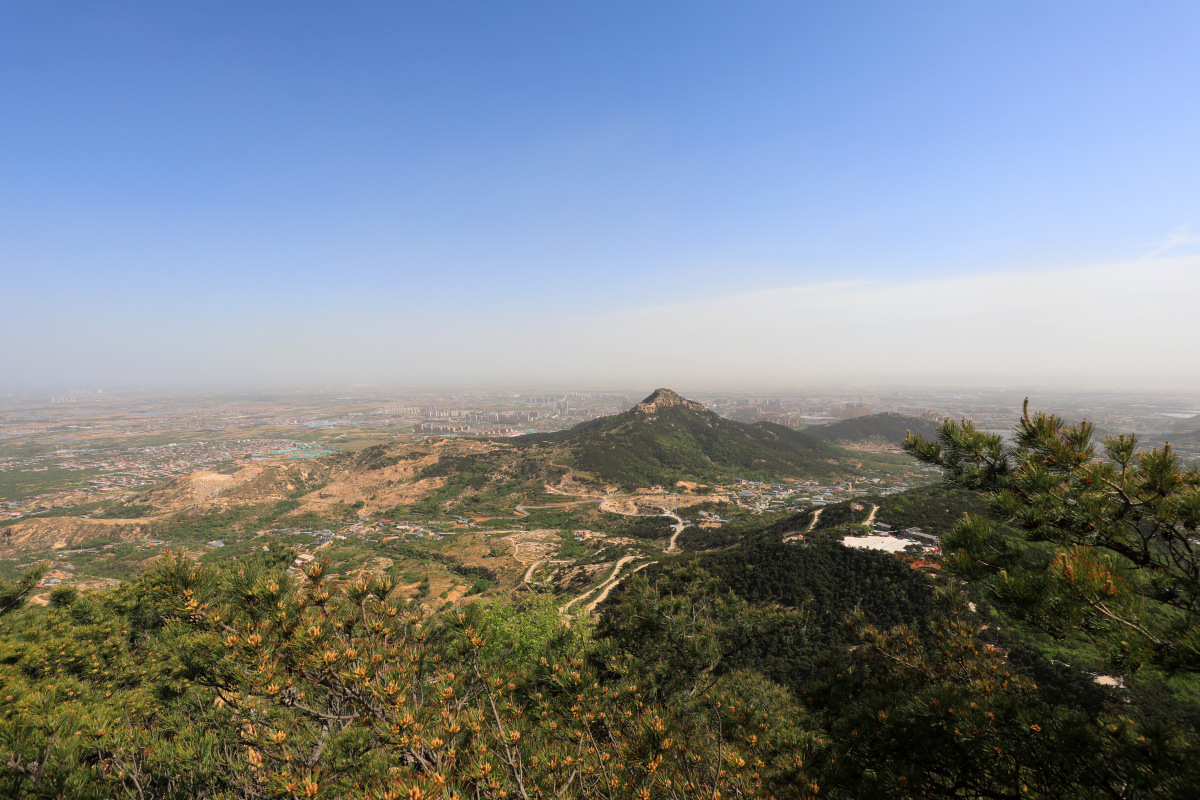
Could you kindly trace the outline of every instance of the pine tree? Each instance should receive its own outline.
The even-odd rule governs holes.
[[[1098,449],[1090,422],[1067,426],[1060,417],[1039,413],[1030,417],[1028,402],[1009,446],[999,436],[981,431],[968,421],[942,423],[935,442],[910,435],[904,448],[921,461],[941,467],[950,483],[985,494],[993,511],[1023,531],[1022,537],[1007,536],[980,517],[966,517],[943,541],[948,566],[963,578],[984,582],[997,603],[1058,635],[1078,632],[1096,642],[1116,669],[1135,670],[1147,664],[1193,673],[1200,667],[1200,469],[1184,467],[1170,446],[1139,451],[1136,435],[1108,436]]]

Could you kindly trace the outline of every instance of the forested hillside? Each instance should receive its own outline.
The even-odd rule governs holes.
[[[553,602],[532,596],[522,604],[467,605],[431,615],[396,595],[390,574],[331,584],[317,562],[297,579],[283,573],[286,552],[219,567],[165,558],[144,578],[108,592],[56,591],[50,608],[19,607],[29,584],[0,588],[1,795],[16,798],[314,798],[511,797],[616,798],[775,797],[779,798],[950,797],[1190,797],[1200,777],[1194,755],[1195,734],[1180,717],[1148,720],[1117,691],[1060,678],[1047,688],[986,648],[963,598],[954,589],[936,589],[894,557],[852,551],[831,543],[804,548],[763,539],[632,577],[596,627],[565,626]],[[1026,659],[1031,670],[1046,674],[1046,662]]]
[[[756,540],[764,535],[778,537],[786,533],[806,530],[812,520],[811,510],[796,513],[790,512],[775,514],[745,516],[727,520],[718,527],[689,527],[682,532],[677,541],[678,548],[685,551],[700,551],[720,549],[747,541]],[[678,513],[689,518],[696,518],[698,509],[713,510],[722,510],[722,504],[710,503],[679,509]]]
[[[803,432],[812,437],[824,441],[849,443],[875,441],[882,443],[901,443],[908,433],[929,437],[934,435],[936,424],[924,418],[905,416],[891,411],[867,416],[842,420],[834,423],[806,428]]]
[[[856,550],[828,541],[808,547],[779,543],[775,529],[783,527],[777,524],[764,533],[738,546],[718,552],[701,554],[691,562],[707,571],[724,587],[752,604],[804,608],[808,621],[802,632],[757,639],[728,661],[727,669],[752,668],[783,684],[796,688],[812,677],[825,659],[843,657],[854,640],[844,623],[848,615],[860,608],[870,623],[888,629],[898,625],[911,625],[915,631],[927,633],[929,616],[932,611],[932,584],[897,558],[880,552]],[[653,584],[667,567],[656,565],[645,570],[646,579]]]
[[[875,521],[889,524],[901,530],[910,527],[920,527],[926,532],[941,534],[947,532],[967,514],[991,516],[986,503],[979,495],[944,483],[912,489],[899,493],[871,500],[879,505]]]

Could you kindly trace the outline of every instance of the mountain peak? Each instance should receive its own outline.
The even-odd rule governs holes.
[[[664,388],[659,388],[636,406],[634,410],[646,414],[652,413],[660,409],[678,406],[688,408],[695,411],[706,411],[705,405],[685,399],[674,391]]]

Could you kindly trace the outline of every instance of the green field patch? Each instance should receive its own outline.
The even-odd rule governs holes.
[[[52,467],[43,471],[23,471],[16,469],[0,472],[0,500],[15,501],[26,500],[37,495],[58,492],[88,486],[88,480],[103,474],[98,470],[93,469],[75,470]],[[124,491],[135,491],[131,488]]]

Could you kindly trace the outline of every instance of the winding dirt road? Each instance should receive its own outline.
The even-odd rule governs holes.
[[[585,613],[591,614],[597,606],[605,600],[612,589],[620,583],[626,578],[647,567],[658,562],[654,561],[649,561],[639,565],[632,570],[616,579],[611,581],[605,586],[601,592],[585,609]]]
[[[560,613],[565,614],[571,605],[582,599],[603,588],[610,582],[614,580],[624,566],[631,561],[635,560],[636,556],[626,555],[617,561],[612,571],[606,579],[596,586],[584,593],[574,598],[558,609]]]
[[[535,570],[539,566],[543,564],[566,564],[573,563],[569,560],[544,559],[533,562],[529,567],[523,578],[523,584],[529,584]]]
[[[605,509],[612,513],[633,517],[667,517],[675,520],[672,533],[664,552],[672,552],[677,550],[676,543],[677,537],[686,527],[683,519],[675,513],[664,507],[661,514],[644,514],[628,513],[615,509]],[[551,504],[518,504],[514,510],[519,516],[528,516],[528,510],[566,507],[590,503],[603,503],[607,498],[598,498]]]
[[[663,508],[665,513],[657,516],[666,516],[674,519],[676,522],[673,533],[664,552],[673,552],[677,550],[676,541],[677,537],[686,527],[683,519],[675,513]]]
[[[540,509],[566,507],[583,504],[603,502],[601,498],[589,499],[562,503],[533,505],[520,504],[515,507],[515,512],[520,516],[528,516],[526,509]]]
[[[666,507],[662,507],[662,514],[650,514],[626,513],[614,508],[604,509],[604,501],[614,498],[593,496],[591,498],[552,504],[518,504],[514,510],[518,516],[528,516],[530,510],[567,507],[591,503],[601,503],[601,509],[626,516],[635,517],[667,517],[674,520],[673,531],[663,552],[676,552],[678,548],[676,542],[678,537],[687,526],[679,515]],[[572,605],[598,591],[600,593],[585,607],[588,614],[605,599],[613,587],[626,577],[656,562],[649,561],[640,565],[625,575],[620,575],[621,569],[631,561],[636,560],[636,556],[627,555],[620,558],[607,578],[591,589],[575,597],[559,608],[560,613],[565,614]],[[523,583],[528,584],[538,566],[548,561],[544,559],[530,564],[523,579]],[[551,466],[567,469],[567,476],[575,471],[571,466],[551,463]],[[547,484],[547,491],[558,494]]]

